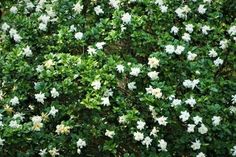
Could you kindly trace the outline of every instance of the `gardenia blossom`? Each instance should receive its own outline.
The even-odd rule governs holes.
[[[173,54],[175,51],[175,47],[172,45],[166,45],[165,47],[165,51],[169,54]]]
[[[221,120],[221,117],[217,116],[213,116],[212,120],[212,124],[215,126],[219,125]]]
[[[229,36],[233,36],[236,35],[236,25],[234,26],[233,26],[229,28],[228,33],[231,35]]]
[[[105,13],[104,12],[100,5],[99,5],[95,7],[94,10],[97,16],[98,15]]]
[[[109,97],[102,97],[101,100],[102,100],[101,104],[105,106],[110,106],[110,104]]]
[[[39,130],[43,127],[42,118],[41,116],[33,116],[32,119],[33,126],[32,129],[36,131],[41,131]]]
[[[54,88],[51,88],[53,89],[50,91],[52,97],[55,98],[59,96],[59,92]]]
[[[175,54],[180,55],[185,49],[186,48],[180,45],[178,45],[175,50]]]
[[[184,102],[192,107],[194,107],[195,104],[196,106],[196,100],[192,97],[191,97]]]
[[[214,49],[212,49],[210,50],[208,55],[210,56],[208,57],[217,57],[218,54],[217,53]]]
[[[198,10],[199,13],[201,14],[205,14],[207,9],[206,10],[205,5],[199,5]]]
[[[161,125],[166,126],[167,122],[167,117],[162,116],[158,118],[157,117],[158,124]]]
[[[202,152],[198,153],[196,157],[205,157],[207,156],[203,153]]]
[[[142,142],[143,145],[147,145],[146,146],[148,149],[151,144],[152,140],[148,135],[146,138],[145,136],[145,138]]]
[[[191,61],[195,60],[195,59],[197,56],[197,54],[193,53],[192,54],[189,50],[187,58],[190,62]]]
[[[189,133],[194,132],[195,126],[197,125],[193,124],[188,124],[187,127],[188,125],[187,132]]]
[[[153,57],[149,58],[148,59],[148,64],[150,67],[151,68],[157,68],[159,65],[159,60],[157,58]]]
[[[215,61],[214,59],[214,64],[217,66],[219,66],[223,64],[223,60],[218,57]]]
[[[83,5],[80,4],[80,1],[79,1],[74,5],[73,9],[76,13],[80,13],[83,9]]]
[[[185,5],[185,6],[177,8],[175,11],[175,12],[179,18],[186,19],[187,18],[187,14],[192,10],[187,6],[189,5]]]
[[[54,147],[55,148],[51,149],[48,151],[51,156],[54,157],[58,155],[60,155],[59,150]]]
[[[56,131],[55,131],[58,135],[61,134],[69,134],[70,132],[71,127],[67,126],[63,125],[65,124],[61,124],[56,126]]]
[[[113,8],[118,9],[119,7],[119,5],[120,1],[118,0],[109,0],[109,6],[110,4]]]
[[[193,117],[193,120],[196,125],[199,125],[197,124],[202,123],[202,117],[198,116],[194,116],[196,117]]]
[[[103,42],[98,42],[94,45],[98,48],[96,49],[100,49],[99,50],[103,49],[103,46],[107,43]]]
[[[167,151],[167,142],[165,140],[161,139],[162,140],[158,140],[159,144],[157,146],[160,148],[159,151]]]
[[[131,15],[129,13],[125,13],[124,15],[123,13],[121,20],[122,20],[124,24],[128,24],[131,23]]]
[[[179,117],[182,121],[183,122],[187,121],[189,119],[190,115],[188,111],[181,111],[181,115]]]
[[[133,136],[134,134],[134,139],[137,141],[141,141],[145,138],[144,137],[143,133],[142,133],[138,131],[136,132],[134,132]]]
[[[174,25],[171,29],[170,33],[173,33],[175,35],[179,32],[179,28],[175,26]]]
[[[27,58],[28,57],[32,56],[32,51],[29,46],[26,46],[26,48],[23,48],[23,56],[24,54]]]
[[[232,104],[235,104],[236,102],[236,94],[234,95],[232,95],[232,100],[231,98]]]
[[[232,146],[234,147],[230,150],[232,154],[232,156],[236,156],[236,145],[234,146]]]
[[[18,10],[16,6],[12,6],[10,9],[10,12],[14,14],[16,14]]]
[[[189,33],[184,33],[182,37],[183,40],[187,42],[190,42],[191,41],[191,37]]]
[[[146,124],[144,121],[139,120],[138,122],[137,120],[137,129],[142,130],[143,130]]]
[[[212,29],[208,26],[204,25],[201,29],[203,34],[206,35],[208,35],[208,31],[210,31]]]
[[[140,72],[140,68],[131,68],[131,70],[130,75],[138,77],[136,76],[138,76]]]
[[[152,88],[151,86],[148,88],[146,88],[147,93],[150,94],[151,94],[157,98],[161,98],[162,97],[162,93],[160,88]]]
[[[53,106],[52,106],[49,112],[49,115],[52,115],[54,118],[55,116],[58,111],[58,109],[57,109]]]
[[[101,88],[101,84],[100,80],[96,80],[92,82],[91,86],[92,86],[94,90],[97,90]]]
[[[194,150],[196,150],[200,149],[201,145],[200,140],[195,140],[195,142],[192,142],[191,148]]]
[[[152,79],[150,80],[154,80],[158,78],[158,76],[159,72],[153,71],[149,72],[148,71],[148,76]]]
[[[75,33],[74,37],[78,40],[81,40],[83,37],[83,33],[82,32],[79,32]]]
[[[185,80],[183,83],[184,87],[194,89],[199,82],[199,80],[197,79],[192,80],[194,81],[189,80]]]
[[[136,82],[132,82],[128,83],[128,89],[131,90],[137,89]]]
[[[19,97],[15,96],[10,100],[10,103],[14,106],[20,103],[18,98]]]
[[[40,149],[39,155],[42,157],[44,157],[47,153],[47,148],[43,149]]]
[[[189,32],[190,33],[194,32],[193,31],[193,27],[194,28],[193,24],[189,24],[185,25],[185,30]]]
[[[1,27],[1,29],[5,32],[11,27],[5,22],[4,22]]]
[[[120,73],[123,73],[124,71],[124,66],[120,64],[116,66],[116,70]]]
[[[208,132],[208,128],[203,124],[200,124],[202,125],[198,128],[198,132],[202,134],[204,134]]]
[[[172,104],[171,102],[171,107],[175,107],[181,105],[182,101],[179,99],[173,99]]]
[[[5,141],[5,139],[2,139],[0,136],[0,146],[3,146]]]
[[[226,49],[228,46],[228,42],[230,42],[226,39],[222,40],[221,40],[219,44],[221,49]]]
[[[165,5],[161,5],[160,8],[160,9],[162,13],[166,13],[168,9],[169,8]]]
[[[9,124],[9,127],[14,128],[18,128],[22,125],[18,124],[18,122],[16,120],[11,120]]]
[[[114,131],[106,130],[105,135],[106,136],[110,138],[114,138],[112,137],[116,134],[115,133]]]
[[[97,54],[96,49],[91,46],[88,46],[88,50],[87,51],[89,55],[92,55]]]
[[[41,103],[44,104],[44,99],[46,99],[45,94],[40,92],[41,93],[35,94],[35,99],[38,100],[36,101]]]

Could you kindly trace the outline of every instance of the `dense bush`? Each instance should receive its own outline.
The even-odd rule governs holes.
[[[226,156],[236,156],[236,50],[236,2],[227,0],[55,0],[1,0],[0,72],[0,157],[62,156],[66,157],[79,156],[164,157],[173,156],[219,157]]]

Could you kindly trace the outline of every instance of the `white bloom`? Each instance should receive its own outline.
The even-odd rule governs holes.
[[[0,136],[0,146],[3,146],[5,141],[5,139],[2,139]]]
[[[192,107],[195,105],[196,105],[196,100],[192,97],[191,97],[184,102]]]
[[[40,73],[41,72],[44,70],[44,66],[42,65],[38,65],[36,69],[36,71]]]
[[[164,4],[163,0],[156,0],[154,4],[158,4],[160,6]]]
[[[180,45],[179,44],[176,48],[175,53],[179,55],[185,50],[185,47],[184,47]]]
[[[104,12],[101,7],[100,5],[99,5],[95,7],[94,10],[96,14],[97,15],[105,13]]]
[[[144,137],[143,133],[139,132],[138,130],[137,132],[134,132],[133,136],[134,134],[134,138],[136,141],[140,141],[144,139]]]
[[[228,33],[232,36],[236,35],[236,25],[231,27],[230,28],[228,31]]]
[[[59,92],[54,88],[51,88],[53,89],[50,91],[52,97],[55,98],[59,96]]]
[[[198,153],[199,154],[195,157],[205,157],[207,156],[203,153],[202,152]]]
[[[162,13],[166,13],[168,9],[168,7],[164,5],[162,5],[161,4],[160,9]]]
[[[106,136],[110,138],[114,138],[112,137],[116,134],[115,133],[114,131],[106,130],[105,135]]]
[[[157,58],[153,57],[149,58],[148,59],[148,64],[150,67],[151,68],[157,68],[158,65],[159,67],[159,60]]]
[[[83,33],[82,32],[79,32],[75,33],[74,37],[78,40],[81,40],[83,37]]]
[[[138,122],[137,120],[137,129],[141,130],[144,129],[144,128],[146,124],[144,121],[139,120]]]
[[[172,104],[171,102],[171,107],[175,107],[181,105],[182,101],[179,99],[173,99]]]
[[[39,30],[46,31],[47,29],[47,24],[44,23],[40,23],[39,26]]]
[[[7,23],[3,23],[1,27],[1,28],[5,33],[10,27]]]
[[[167,148],[167,142],[164,140],[162,139],[157,141],[159,142],[158,147],[160,148],[159,151],[167,151],[166,146]]]
[[[155,127],[154,126],[151,132],[150,131],[150,136],[152,136],[156,137],[158,132],[160,131]]]
[[[151,144],[152,140],[148,135],[146,138],[145,136],[145,138],[142,142],[143,145],[147,145],[146,146],[148,149]]]
[[[18,33],[17,32],[15,29],[11,28],[9,31],[10,36],[12,39],[14,35]]]
[[[103,49],[103,46],[107,43],[103,42],[97,42],[95,46],[98,48],[96,49],[100,49],[98,50]]]
[[[191,41],[191,37],[190,34],[186,33],[184,33],[184,35],[182,37],[183,40],[187,42],[190,42]]]
[[[199,125],[197,124],[202,123],[202,117],[198,116],[194,116],[196,117],[193,117],[193,120],[196,125]]]
[[[212,29],[208,26],[204,25],[201,29],[203,34],[206,35],[208,35],[208,31],[210,31]]]
[[[14,34],[13,37],[14,41],[18,43],[22,40],[22,37],[18,34]]]
[[[212,124],[215,126],[219,125],[221,120],[221,117],[217,116],[213,116],[212,120]]]
[[[172,27],[170,32],[174,34],[175,35],[179,32],[179,28],[175,26]]]
[[[182,121],[183,122],[187,121],[189,119],[190,115],[188,111],[181,111],[181,115],[179,117]]]
[[[24,118],[24,114],[22,113],[21,113],[18,112],[14,114],[13,119],[20,119],[22,122]]]
[[[73,9],[76,13],[80,13],[83,9],[83,5],[80,4],[80,1],[79,1],[74,5]]]
[[[28,56],[26,57],[32,56],[32,52],[29,46],[26,46],[26,48],[23,48],[23,55]]]
[[[194,150],[196,150],[200,149],[201,145],[200,140],[195,140],[195,142],[192,142],[191,148]]]
[[[199,5],[198,10],[199,13],[201,14],[205,14],[205,13],[207,9],[206,10],[205,5]]]
[[[32,117],[32,121],[35,125],[35,123],[41,123],[42,119],[42,117],[40,116],[34,116]]]
[[[124,24],[129,24],[131,21],[131,15],[129,13],[125,13],[124,15],[123,13],[121,20],[122,20]]]
[[[189,133],[194,132],[195,126],[197,125],[193,124],[188,124],[187,132]]]
[[[169,54],[171,54],[175,52],[175,47],[172,45],[166,45],[165,47],[165,51]]]
[[[43,149],[40,149],[39,155],[42,157],[44,157],[47,153],[47,148]]]
[[[191,61],[195,60],[195,59],[197,56],[197,54],[193,53],[192,54],[189,50],[187,58],[190,62]]]
[[[236,94],[234,95],[232,95],[232,100],[231,98],[232,104],[235,104],[236,102]]]
[[[231,114],[232,114],[236,113],[236,107],[234,106],[230,106],[229,109]]]
[[[136,82],[131,82],[129,83],[128,84],[128,89],[131,90],[137,89],[136,84],[135,86]]]
[[[138,77],[136,76],[138,76],[140,72],[140,68],[131,68],[131,70],[130,75]]]
[[[42,23],[47,25],[47,24],[50,20],[50,16],[46,15],[41,15],[38,19],[38,21],[41,21]]]
[[[92,86],[94,90],[97,90],[101,88],[101,84],[100,80],[96,80],[92,82],[91,86]]]
[[[53,106],[52,106],[49,112],[49,115],[52,115],[54,118],[55,116],[58,111],[58,109],[57,109]]]
[[[213,1],[211,0],[203,0],[204,3],[211,3]]]
[[[71,127],[67,126],[63,125],[65,124],[61,124],[56,126],[56,131],[55,131],[58,135],[61,134],[69,134],[70,132]]]
[[[125,115],[121,115],[123,116],[119,116],[118,122],[121,123],[125,123],[126,121],[127,120]]]
[[[221,40],[219,44],[220,44],[220,48],[222,49],[226,49],[228,46],[228,40],[226,39],[222,40]]]
[[[70,28],[71,29],[68,31],[73,32],[77,31],[77,29],[74,25],[71,25]]]
[[[218,54],[217,53],[214,49],[211,49],[209,52],[209,57],[217,57]]]
[[[17,96],[14,96],[10,101],[10,102],[13,106],[19,104],[19,100]]]
[[[19,123],[15,120],[11,120],[9,126],[12,128],[18,128],[22,125],[18,124]]]
[[[97,54],[96,49],[91,46],[89,46],[87,51],[89,55],[92,55]]]
[[[232,148],[230,149],[232,150],[230,150],[232,154],[232,156],[236,156],[236,145]]]
[[[16,14],[18,10],[16,6],[12,6],[10,9],[10,12],[14,14]]]
[[[151,90],[151,94],[157,98],[161,98],[162,97],[162,93],[160,88],[156,88]]]
[[[51,156],[54,157],[58,155],[60,155],[59,150],[55,148],[52,149],[48,151]]]
[[[214,59],[214,64],[217,66],[219,66],[223,64],[223,60],[218,57],[215,61]]]
[[[119,5],[120,1],[118,0],[109,0],[109,6],[110,4],[113,8],[118,9],[119,7]]]
[[[116,66],[116,70],[120,73],[123,73],[124,71],[124,66],[120,64]]]
[[[200,124],[202,125],[198,128],[198,132],[202,134],[204,134],[208,132],[208,128],[203,124]]]
[[[190,88],[194,89],[199,82],[199,80],[197,79],[192,80],[194,81],[189,80],[185,80],[183,83],[184,87],[189,88]]]
[[[43,104],[44,103],[44,99],[46,99],[45,94],[40,92],[41,93],[35,94],[35,98],[37,101],[38,102],[42,103]]]
[[[165,127],[167,123],[166,119],[167,121],[167,117],[162,116],[158,118],[157,119],[159,125],[164,125]]]
[[[149,72],[148,71],[148,76],[152,79],[150,80],[154,80],[158,78],[158,76],[159,72],[153,71]]]
[[[86,146],[86,143],[83,139],[79,139],[76,143],[77,147],[81,149]]]
[[[109,97],[104,97],[100,99],[102,100],[101,104],[105,106],[110,106],[110,104]]]
[[[193,27],[194,28],[193,24],[189,24],[185,25],[185,30],[189,32],[190,33],[194,32],[193,31]]]

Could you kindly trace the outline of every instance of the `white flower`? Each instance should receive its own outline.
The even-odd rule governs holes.
[[[133,136],[134,134],[134,138],[136,141],[140,141],[144,139],[144,137],[143,133],[139,132],[138,130],[137,132],[134,132]]]
[[[202,29],[202,33],[205,35],[208,35],[208,31],[210,31],[212,29],[208,26],[204,25],[201,29]]]
[[[40,73],[41,72],[44,70],[44,66],[42,65],[38,65],[36,69],[36,71]]]
[[[128,89],[131,90],[137,89],[136,84],[135,86],[136,82],[131,82],[129,83],[128,84]]]
[[[119,5],[120,1],[118,0],[109,0],[109,6],[110,4],[113,8],[118,9],[119,7]]]
[[[205,13],[207,9],[205,7],[204,9],[205,5],[199,5],[198,10],[199,13],[201,14],[205,14]]]
[[[146,146],[148,149],[151,144],[152,140],[148,135],[146,138],[145,136],[145,138],[142,142],[143,145],[147,145]]]
[[[110,138],[114,138],[112,137],[116,134],[115,133],[114,131],[106,130],[105,135],[106,136]]]
[[[217,53],[214,49],[212,49],[210,50],[208,55],[210,56],[208,57],[217,57],[218,54]]]
[[[172,104],[171,102],[171,107],[175,107],[181,105],[182,101],[179,99],[173,99]]]
[[[150,131],[150,136],[152,136],[156,137],[158,132],[160,131],[155,127],[154,126],[151,132]]]
[[[121,20],[122,20],[124,24],[128,24],[131,23],[131,15],[129,13],[125,13],[124,15],[123,13]]]
[[[26,46],[26,48],[23,48],[23,55],[28,56],[26,57],[32,56],[32,52],[29,46]]]
[[[161,125],[166,126],[167,122],[166,119],[167,121],[167,117],[162,116],[158,118],[157,117],[158,124]]]
[[[18,43],[22,40],[22,37],[18,34],[14,34],[13,37],[14,41]]]
[[[236,94],[234,95],[232,95],[232,100],[231,98],[232,104],[235,104],[236,102]]]
[[[157,146],[160,148],[159,151],[167,151],[166,146],[167,148],[167,142],[165,140],[161,139],[162,140],[158,140],[159,144]]]
[[[98,50],[103,49],[103,46],[107,43],[103,42],[97,42],[95,46],[98,48],[96,49],[100,49]]]
[[[82,32],[79,32],[75,33],[74,37],[78,40],[81,40],[83,37],[83,33]]]
[[[40,23],[39,26],[39,30],[46,31],[47,29],[47,24],[44,23]]]
[[[55,98],[59,96],[59,92],[54,88],[51,88],[53,89],[50,91],[52,97]]]
[[[47,148],[43,149],[40,149],[39,155],[42,157],[44,157],[47,153]]]
[[[89,55],[92,55],[97,54],[96,49],[91,46],[89,46],[87,51]]]
[[[168,9],[168,7],[164,5],[162,5],[161,4],[160,9],[162,13],[166,13]]]
[[[195,105],[196,105],[196,100],[192,97],[191,97],[184,102],[192,107]]]
[[[56,131],[55,131],[58,135],[61,134],[69,134],[70,132],[71,127],[67,126],[63,125],[65,124],[61,124],[56,126]]]
[[[110,104],[109,97],[104,97],[100,99],[102,100],[101,104],[105,106],[110,106]]]
[[[236,156],[236,144],[234,147],[230,149],[230,150],[232,154],[232,156]]]
[[[68,31],[73,32],[77,31],[77,27],[76,29],[75,25],[71,25],[70,28],[71,29]]]
[[[232,114],[236,113],[236,107],[234,106],[230,106],[229,109],[231,114]]]
[[[130,75],[138,77],[136,76],[138,76],[140,72],[140,68],[131,68],[131,70]]]
[[[202,117],[198,116],[194,116],[196,117],[193,117],[193,120],[196,125],[199,125],[197,124],[202,123]]]
[[[60,155],[59,152],[59,150],[55,148],[51,149],[48,151],[51,156],[54,157],[58,155]]]
[[[203,0],[204,3],[211,3],[212,0]]]
[[[42,118],[41,116],[33,116],[32,119],[33,126],[32,129],[36,131],[41,131],[39,130],[43,127]]]
[[[219,44],[220,44],[220,48],[222,49],[226,49],[228,46],[228,40],[226,39],[222,40],[221,40]]]
[[[24,118],[24,114],[22,113],[21,113],[18,112],[14,114],[13,119],[20,119],[22,122]]]
[[[32,117],[32,121],[35,125],[35,123],[41,123],[42,119],[42,117],[40,116],[34,116]]]
[[[120,64],[116,66],[116,70],[120,73],[123,73],[124,71],[124,66]]]
[[[77,147],[81,149],[86,146],[86,143],[83,139],[79,139],[76,143]]]
[[[214,64],[217,66],[219,66],[223,64],[223,60],[218,57],[215,61],[214,59]]]
[[[159,72],[153,71],[149,72],[148,71],[148,76],[152,79],[150,80],[154,80],[158,78],[158,76]]]
[[[126,116],[124,115],[120,116],[119,117],[118,122],[121,123],[125,123],[127,120]]]
[[[160,6],[164,4],[163,0],[156,0],[154,4],[158,4]]]
[[[16,6],[12,6],[10,9],[10,12],[14,14],[16,14],[18,10]]]
[[[194,32],[193,31],[193,27],[194,28],[193,24],[189,24],[185,25],[185,30],[189,32],[190,33]]]
[[[206,157],[204,153],[200,152],[201,153],[197,153],[199,154],[195,157]]]
[[[215,126],[219,125],[221,120],[221,117],[217,116],[213,116],[212,120],[212,124]]]
[[[49,112],[49,115],[52,115],[54,118],[55,116],[58,111],[58,109],[57,109],[53,106],[52,106]]]
[[[166,45],[165,47],[165,51],[169,54],[171,54],[175,52],[175,47],[172,45]]]
[[[11,120],[9,126],[12,128],[18,128],[22,125],[18,124],[19,123],[15,120]]]
[[[192,142],[191,148],[194,150],[196,150],[200,149],[201,145],[200,140],[195,140],[195,142]]]
[[[3,146],[5,141],[5,139],[2,139],[0,136],[0,146]]]
[[[179,117],[182,121],[183,122],[187,121],[189,119],[190,115],[188,111],[181,111],[181,115]]]
[[[228,33],[232,36],[236,35],[236,25],[231,27],[230,28],[228,31]]]
[[[5,33],[10,27],[7,23],[3,23],[1,27],[1,28]]]
[[[99,5],[95,7],[94,10],[96,14],[97,15],[105,13],[104,12],[101,7],[100,5]]]
[[[19,100],[17,96],[14,96],[10,101],[10,102],[13,106],[19,104]]]
[[[183,83],[184,87],[189,88],[190,88],[194,89],[199,82],[199,80],[197,79],[192,80],[194,81],[189,80],[185,80]]]
[[[9,31],[10,36],[12,39],[14,35],[18,33],[17,32],[15,29],[11,28]]]
[[[188,124],[187,132],[189,133],[194,132],[195,126],[197,125],[193,124]]]
[[[157,68],[158,65],[159,67],[159,60],[157,58],[153,57],[149,58],[148,59],[148,64],[150,67],[151,68]]]
[[[162,97],[162,93],[160,88],[154,88],[156,89],[151,89],[151,94],[157,98],[161,98]]]
[[[198,128],[198,132],[202,134],[204,134],[208,132],[208,128],[203,124],[200,124],[202,125]]]
[[[184,47],[180,45],[179,44],[176,48],[175,53],[179,55],[185,50],[185,47]]]
[[[50,16],[46,15],[41,15],[38,19],[38,21],[41,21],[42,23],[47,25],[47,24],[50,20]]]
[[[91,86],[92,86],[94,90],[97,90],[101,88],[101,84],[100,80],[96,80],[92,82]]]
[[[80,1],[79,1],[74,5],[73,9],[76,13],[80,13],[83,9],[83,5],[80,4]]]
[[[174,34],[175,35],[179,32],[179,28],[175,26],[172,27],[170,32]]]
[[[40,92],[41,93],[35,94],[35,98],[37,101],[38,102],[42,103],[43,104],[44,103],[44,99],[46,99],[45,94]]]
[[[190,42],[191,41],[191,37],[190,34],[186,33],[184,33],[184,35],[182,37],[183,40],[187,42]]]
[[[197,56],[197,54],[193,53],[192,54],[189,50],[187,58],[190,62],[191,61],[195,60],[195,59]]]
[[[137,120],[137,129],[141,130],[144,129],[144,128],[146,124],[144,121],[139,120],[138,122]]]

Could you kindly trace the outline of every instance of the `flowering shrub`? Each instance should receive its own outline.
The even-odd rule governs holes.
[[[1,72],[0,109],[0,156],[18,157],[41,156],[120,156],[124,157],[145,156],[153,157],[184,156],[194,156],[199,157],[212,156],[216,157],[229,156],[236,156],[236,64],[235,52],[236,48],[236,2],[232,0],[115,0],[23,0],[14,1],[3,0],[1,4],[1,23],[0,68]]]

